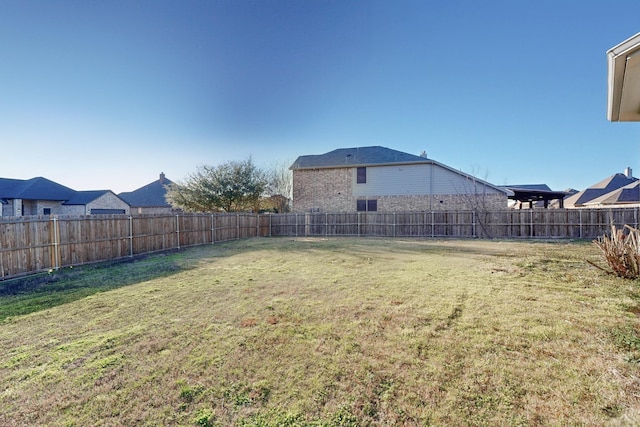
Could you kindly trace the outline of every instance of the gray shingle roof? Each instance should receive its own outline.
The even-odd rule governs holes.
[[[77,191],[42,177],[38,177],[27,180],[0,178],[0,198],[9,199],[40,200],[51,200],[60,201],[69,200]]]
[[[136,207],[170,207],[165,198],[166,191],[165,186],[174,183],[162,174],[161,174],[159,179],[135,190],[130,192],[122,192],[117,195],[131,206]]]
[[[587,205],[600,205],[617,204],[636,203],[640,202],[640,181],[635,181],[623,187],[605,194],[590,201],[585,203]]]
[[[570,196],[565,199],[565,206],[580,206],[613,191],[637,181],[637,178],[632,177],[630,178],[621,173],[617,173],[599,182],[584,190]]]
[[[373,146],[369,147],[361,147],[337,149],[327,153],[319,155],[306,155],[298,157],[291,167],[292,170],[301,169],[330,168],[375,165],[406,163],[430,163],[431,161],[424,157],[418,156],[379,146]]]
[[[76,191],[74,195],[69,199],[62,204],[66,205],[85,205],[97,199],[103,195],[110,192],[110,190],[96,190],[94,191]]]

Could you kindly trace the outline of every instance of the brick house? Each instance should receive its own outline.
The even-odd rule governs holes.
[[[110,190],[99,190],[95,191],[78,191],[68,200],[62,204],[64,215],[84,215],[107,214],[127,214],[131,211],[129,205]]]
[[[109,190],[89,191],[77,191],[42,177],[38,177],[27,180],[0,178],[0,196],[1,216],[62,215],[111,214],[124,214],[129,213],[129,205]]]
[[[131,214],[158,214],[175,212],[172,206],[166,201],[165,196],[167,191],[166,186],[174,183],[166,177],[164,173],[160,173],[159,179],[154,181],[131,192],[123,192],[118,194],[119,197],[127,202],[131,207]]]
[[[468,209],[476,209],[480,206],[486,209],[506,209],[509,191],[481,180],[428,158],[424,155],[418,156],[378,146],[339,149],[320,155],[306,155],[298,157],[290,168],[293,172],[293,212],[332,212],[377,211],[387,212]]]

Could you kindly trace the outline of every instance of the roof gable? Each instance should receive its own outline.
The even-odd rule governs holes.
[[[379,146],[371,146],[369,147],[361,147],[337,149],[327,153],[319,155],[309,155],[299,156],[290,168],[293,170],[300,169],[333,168],[376,165],[383,165],[405,163],[427,163],[431,161],[426,158]]]
[[[131,192],[123,192],[117,195],[131,206],[138,207],[170,207],[165,198],[166,190],[165,186],[166,186],[174,183],[163,175],[165,174],[161,174],[159,179],[135,190]]]
[[[620,188],[624,187],[637,181],[637,178],[632,177],[628,177],[624,174],[618,173],[599,182],[584,190],[570,196],[565,199],[565,205],[580,206]]]
[[[640,202],[640,181],[636,180],[630,184],[607,193],[590,201],[585,203],[588,205],[604,205],[617,204],[636,203]]]

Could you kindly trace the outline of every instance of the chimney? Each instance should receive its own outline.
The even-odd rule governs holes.
[[[633,178],[632,174],[632,170],[631,167],[627,167],[626,169],[625,167],[624,173],[627,178]]]
[[[427,154],[426,151],[423,150],[420,154],[419,156],[423,158],[427,158]]]
[[[161,171],[159,178],[160,183],[163,184],[165,180],[165,174],[162,172]]]

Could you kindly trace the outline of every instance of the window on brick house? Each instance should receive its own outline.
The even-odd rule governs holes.
[[[357,200],[357,211],[360,212],[373,212],[377,211],[377,200],[373,199],[371,200]]]
[[[366,183],[366,167],[358,167],[357,170],[357,184]]]

